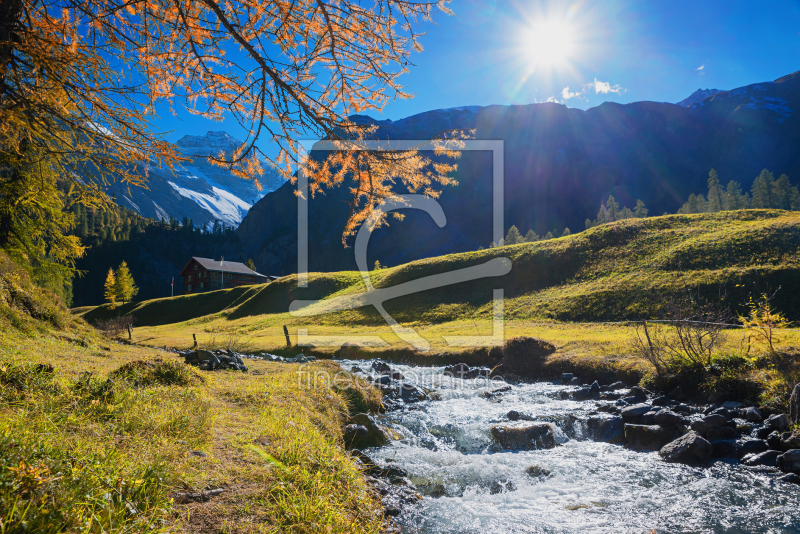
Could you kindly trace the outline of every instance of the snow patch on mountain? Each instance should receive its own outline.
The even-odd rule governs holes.
[[[170,186],[176,190],[182,196],[191,200],[211,214],[214,219],[222,221],[229,225],[236,226],[252,206],[235,195],[217,187],[211,186],[211,193],[205,193],[182,187],[174,182],[169,181]]]

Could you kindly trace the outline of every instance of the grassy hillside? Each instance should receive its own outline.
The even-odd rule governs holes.
[[[251,373],[227,372],[205,373],[196,370],[171,353],[107,339],[70,314],[0,253],[0,532],[60,533],[255,532],[380,532],[383,524],[382,507],[343,448],[342,429],[351,409],[344,397],[377,408],[380,395],[360,381],[346,391],[322,380],[298,381],[299,365],[249,362]],[[183,494],[222,489],[207,502],[183,502]],[[340,371],[335,364],[326,361],[312,366],[310,371]],[[237,303],[235,290],[219,302],[222,307]]]
[[[504,288],[506,317],[511,329],[530,322],[575,321],[618,321],[659,316],[660,297],[693,288],[716,300],[721,295],[736,310],[752,295],[781,287],[774,305],[793,319],[800,319],[800,304],[794,296],[800,293],[800,213],[771,210],[746,210],[711,214],[677,215],[621,221],[557,239],[432,258],[370,273],[375,287],[380,289],[485,263],[496,258],[507,258],[512,262],[509,274],[444,287],[386,301],[385,308],[400,324],[456,333],[464,327],[485,336],[492,308],[492,289]],[[334,303],[356,299],[366,288],[358,272],[311,273],[308,288],[298,289],[294,275],[269,284],[130,304],[113,310],[105,306],[81,312],[89,322],[130,313],[154,343],[191,339],[190,333],[234,332],[262,339],[263,349],[282,345],[282,324],[324,333],[353,330],[386,332],[385,322],[371,306],[316,316],[291,316],[286,312],[294,300],[326,299],[317,309],[328,308]]]

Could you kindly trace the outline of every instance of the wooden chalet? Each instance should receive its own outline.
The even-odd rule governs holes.
[[[261,274],[252,270],[242,263],[227,261],[214,260],[206,258],[192,257],[180,273],[183,278],[183,294],[190,294],[227,288],[264,283],[278,278]]]

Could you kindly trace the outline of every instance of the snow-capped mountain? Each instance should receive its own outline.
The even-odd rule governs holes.
[[[690,107],[694,104],[708,97],[723,91],[718,89],[699,89],[682,101],[678,102],[678,105],[685,107]]]
[[[225,132],[210,131],[204,136],[184,136],[176,144],[180,152],[191,159],[173,172],[166,168],[150,167],[147,171],[147,188],[135,187],[128,188],[125,184],[115,183],[106,188],[107,193],[114,196],[119,204],[135,211],[145,217],[162,219],[189,217],[195,225],[211,224],[217,219],[229,226],[237,226],[255,202],[281,185],[282,181],[277,172],[265,166],[265,173],[260,177],[261,190],[257,189],[254,182],[235,176],[226,169],[210,164],[203,156],[216,155],[221,151],[229,154],[239,146],[240,142]]]

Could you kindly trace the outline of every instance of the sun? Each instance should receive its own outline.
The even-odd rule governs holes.
[[[556,68],[566,65],[573,54],[575,49],[575,34],[573,28],[565,22],[557,20],[542,20],[535,23],[525,31],[523,38],[524,52],[534,68]]]

